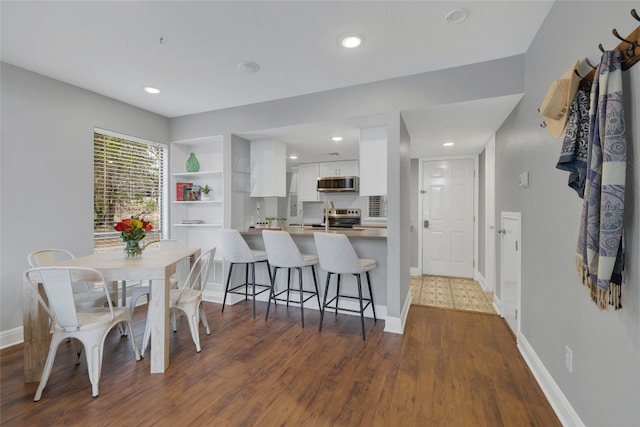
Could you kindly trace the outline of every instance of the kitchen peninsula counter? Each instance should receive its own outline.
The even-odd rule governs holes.
[[[342,234],[347,235],[359,258],[368,258],[377,260],[377,267],[370,272],[371,282],[373,290],[376,312],[379,320],[385,320],[387,309],[387,228],[379,228],[355,227],[357,229],[341,228],[330,228],[328,233]],[[283,227],[283,230],[289,232],[301,252],[305,254],[317,254],[313,236],[314,232],[325,232],[324,227],[302,226]],[[263,229],[247,230],[239,230],[251,249],[265,250],[262,234]],[[342,282],[345,289],[357,295],[356,278],[352,275],[343,275]],[[269,283],[266,268],[260,265],[256,269],[256,278],[258,283]],[[320,292],[324,293],[326,277],[326,272],[318,267],[317,275]],[[313,280],[309,269],[303,269],[304,281],[305,288],[313,288]],[[286,274],[279,274],[277,288],[286,288]],[[317,305],[311,300],[305,304],[305,308],[317,309]],[[238,269],[237,281],[244,280],[244,269]],[[267,301],[266,294],[261,294],[257,299]],[[371,309],[366,309],[365,316],[372,317]],[[331,291],[335,293],[335,282]]]
[[[347,228],[330,228],[328,233],[344,234],[351,238],[376,239],[387,239],[387,228],[381,228],[353,227],[353,229]],[[303,226],[305,227],[291,226],[293,227],[284,227],[283,230],[288,232],[293,236],[309,236],[313,237],[313,232],[325,232],[325,228],[319,227]],[[255,228],[257,229],[239,230],[242,235],[253,235],[261,233],[264,230],[269,230],[266,228]]]

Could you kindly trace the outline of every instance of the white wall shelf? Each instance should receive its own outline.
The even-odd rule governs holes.
[[[178,205],[185,205],[192,204],[196,205],[211,204],[221,204],[224,202],[220,199],[215,199],[217,200],[209,200],[189,201],[174,201],[171,203]]]
[[[219,228],[223,227],[223,224],[219,223],[212,223],[192,224],[187,224],[177,223],[172,225],[175,227],[210,227]]]
[[[178,177],[191,177],[195,178],[208,176],[215,175],[219,175],[221,176],[223,172],[220,170],[216,170],[214,171],[209,171],[189,172],[185,172],[173,173],[173,176]]]

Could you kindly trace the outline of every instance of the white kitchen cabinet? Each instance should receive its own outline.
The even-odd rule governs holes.
[[[376,127],[374,128],[363,128],[360,132],[360,144],[359,148],[360,154],[360,196],[374,196],[387,195],[387,127]]]
[[[319,176],[325,177],[332,176],[359,176],[358,160],[349,160],[347,161],[342,161],[328,162],[320,163],[320,167]]]
[[[317,179],[320,175],[319,167],[319,163],[307,163],[298,165],[297,188],[297,202],[319,201],[320,199],[319,193],[316,191],[317,185]]]
[[[273,139],[251,140],[250,157],[251,178],[250,189],[250,197],[286,197],[286,143]]]

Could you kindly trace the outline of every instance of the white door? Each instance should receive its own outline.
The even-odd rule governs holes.
[[[458,160],[424,161],[422,168],[422,181],[423,203],[422,210],[423,274],[458,277],[473,278],[474,264],[474,163],[473,159],[458,159]]]
[[[520,307],[521,265],[521,246],[520,248],[521,218],[520,213],[501,212],[501,226],[498,232],[501,236],[500,283],[500,294],[502,309],[502,317],[504,318],[516,337],[516,339],[519,335],[520,323]]]

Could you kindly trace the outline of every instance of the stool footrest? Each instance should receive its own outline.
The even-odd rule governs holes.
[[[253,296],[254,294],[251,289],[254,285],[250,283],[244,283],[229,289],[227,293],[239,294],[244,295],[249,295]],[[256,290],[255,295],[260,295],[260,294],[269,290],[271,286],[260,284],[255,284]],[[241,288],[246,289],[246,291],[237,291]],[[262,288],[262,289],[258,291],[258,288]]]
[[[303,296],[303,301],[304,303],[318,294],[314,291],[304,290],[300,291],[299,289],[286,289],[279,292],[274,295],[271,299],[277,301],[295,303],[300,303],[300,298],[294,299],[288,298],[290,299],[284,298],[277,298],[282,294],[288,292],[294,292],[298,293],[302,292]],[[305,295],[309,295],[306,298]]]
[[[360,310],[338,307],[334,305],[329,305],[333,302],[338,298],[344,298],[356,300],[360,299],[357,297],[345,295],[338,295],[327,301],[323,308],[327,308],[337,310],[347,311],[349,312],[360,313]],[[364,304],[362,309],[363,311],[372,304],[372,299],[362,298],[362,301],[365,302],[366,300],[366,304]]]

